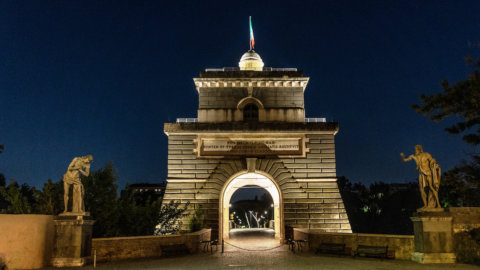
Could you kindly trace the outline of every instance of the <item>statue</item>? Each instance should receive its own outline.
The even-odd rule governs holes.
[[[84,188],[80,178],[81,175],[88,176],[90,173],[90,166],[93,159],[93,155],[85,155],[87,156],[78,157],[74,158],[68,167],[67,172],[63,175],[64,189],[64,213],[68,212],[68,207],[69,193],[70,185],[73,185],[72,204],[72,213],[85,213],[85,208],[83,200],[84,194]]]
[[[400,153],[403,163],[414,159],[417,165],[417,169],[419,172],[419,177],[418,179],[420,192],[424,205],[421,209],[441,208],[440,202],[438,196],[439,185],[440,185],[441,170],[439,165],[434,158],[432,158],[430,154],[426,152],[423,152],[422,145],[416,145],[414,149],[415,149],[415,154],[405,158],[404,153]],[[428,197],[425,189],[425,188],[428,188]]]

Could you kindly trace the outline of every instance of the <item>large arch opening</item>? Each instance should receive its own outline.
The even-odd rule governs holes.
[[[237,216],[241,217],[238,214],[246,215],[243,213],[238,213],[232,208],[231,201],[233,195],[238,191],[243,188],[253,187],[259,189],[264,189],[268,194],[272,202],[269,209],[265,209],[266,213],[257,213],[257,219],[262,215],[264,216],[264,220],[268,218],[268,224],[263,221],[258,221],[251,215],[255,213],[247,213],[247,216],[243,218],[242,224],[248,218],[250,218],[250,227],[260,227],[267,226],[273,229],[275,239],[282,241],[283,239],[282,218],[282,199],[280,189],[276,183],[266,175],[258,173],[243,173],[235,176],[230,179],[223,188],[220,206],[220,229],[220,238],[229,239],[230,228],[231,230],[234,225],[235,217],[237,225],[239,224]]]

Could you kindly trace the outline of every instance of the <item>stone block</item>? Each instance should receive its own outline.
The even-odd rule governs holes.
[[[411,219],[414,225],[415,241],[415,251],[412,255],[412,260],[421,263],[450,263],[455,262],[455,256],[453,246],[453,238],[452,217],[449,212],[444,212],[443,209],[434,209],[438,211],[430,211],[416,212]]]
[[[336,164],[334,163],[309,163],[308,165],[307,163],[307,168],[322,169],[326,168],[329,169],[334,169],[336,168]]]
[[[308,193],[308,197],[311,198],[338,198],[340,199],[341,197],[339,193]]]
[[[195,183],[168,183],[166,191],[166,193],[171,189],[194,189],[195,187]]]
[[[325,178],[332,177],[332,178],[336,177],[336,173],[328,173],[320,172],[318,173],[308,173],[308,178]]]
[[[339,219],[339,214],[329,213],[331,214],[312,214],[309,216],[313,219]]]
[[[53,254],[51,264],[56,267],[62,267],[83,266],[91,262],[92,259],[91,254],[92,230],[94,222],[89,216],[88,214],[84,215],[76,215],[69,213],[68,213],[57,216],[54,220],[56,233],[55,234],[55,241]]]
[[[309,182],[308,184],[308,188],[337,188],[338,190],[338,186],[336,182]]]

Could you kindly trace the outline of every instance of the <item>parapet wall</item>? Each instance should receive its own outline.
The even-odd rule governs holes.
[[[204,229],[193,233],[173,235],[155,236],[120,237],[108,238],[96,238],[92,239],[92,256],[96,250],[96,258],[97,262],[115,261],[130,259],[147,258],[160,257],[162,254],[161,246],[165,246],[182,244],[186,245],[191,254],[199,251],[200,241],[210,240],[211,234],[211,229]]]
[[[465,231],[468,231],[472,229],[480,228],[480,207],[451,207],[446,210],[450,213],[453,219],[453,233],[457,233]]]
[[[358,245],[381,246],[388,246],[389,253],[394,252],[395,259],[406,260],[411,260],[411,255],[414,251],[414,235],[396,235],[374,234],[350,233],[342,233],[322,232],[317,230],[313,230],[294,228],[294,240],[308,240],[309,246],[310,249],[315,251],[319,247],[321,243],[326,243],[345,244],[347,248],[351,249],[352,253],[357,249]]]
[[[44,267],[49,265],[53,250],[55,236],[55,232],[53,220],[54,216],[49,215],[17,214],[0,214],[0,269],[5,263],[8,269],[35,269]]]

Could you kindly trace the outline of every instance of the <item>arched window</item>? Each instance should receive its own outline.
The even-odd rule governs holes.
[[[250,122],[254,122],[258,121],[258,108],[254,103],[250,103],[246,105],[243,110],[243,120],[246,121]]]

